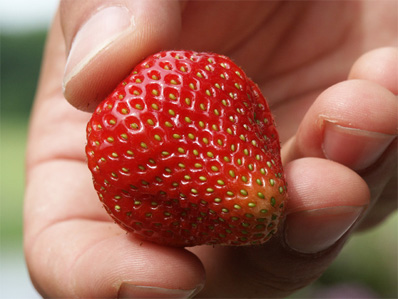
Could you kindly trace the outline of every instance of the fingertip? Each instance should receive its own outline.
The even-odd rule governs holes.
[[[285,167],[285,172],[288,186],[289,198],[286,214],[290,214],[305,210],[310,210],[338,206],[364,206],[368,204],[370,198],[368,186],[364,180],[356,173],[347,167],[333,161],[319,158],[301,158],[288,163]]]
[[[327,249],[337,242],[355,224],[366,209],[370,200],[370,195],[368,187],[361,177],[345,166],[328,160],[316,158],[304,158],[289,163],[285,170],[289,188],[289,200],[287,210],[287,215],[284,227],[284,235],[286,243],[291,249],[304,253],[316,253]]]
[[[391,91],[393,94],[398,95],[398,48],[394,47],[383,47],[368,52],[361,56],[353,65],[349,74],[349,79],[365,79],[376,83]]]

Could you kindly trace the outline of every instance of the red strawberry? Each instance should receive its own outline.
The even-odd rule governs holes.
[[[151,56],[138,65],[133,71],[98,107],[87,126],[87,144],[86,151],[96,190],[107,211],[121,227],[141,238],[161,244],[176,246],[191,246],[203,244],[246,245],[263,243],[275,233],[287,196],[280,156],[280,146],[277,132],[268,106],[258,87],[228,58],[221,55],[186,51],[167,51]]]

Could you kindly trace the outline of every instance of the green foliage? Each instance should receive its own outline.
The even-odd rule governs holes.
[[[31,109],[38,79],[46,34],[44,30],[31,32],[12,34],[0,34],[0,51],[1,57],[0,80],[1,84],[0,93],[0,181],[0,225],[1,247],[22,244],[22,209],[24,189],[24,165],[28,117]]]
[[[34,96],[40,68],[42,55],[46,33],[45,31],[38,31],[36,32],[14,34],[0,34],[0,41],[1,65],[1,86],[0,91],[1,113],[4,115],[15,114],[22,116],[27,117],[30,111]]]

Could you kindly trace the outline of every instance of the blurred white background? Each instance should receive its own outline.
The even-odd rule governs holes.
[[[8,32],[22,31],[40,28],[46,28],[51,21],[53,14],[57,8],[58,2],[57,0],[44,0],[39,1],[25,0],[0,0],[0,22],[1,30]]]

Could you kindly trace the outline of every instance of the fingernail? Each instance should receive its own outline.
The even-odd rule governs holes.
[[[191,298],[195,295],[201,290],[202,286],[198,286],[197,288],[191,290],[171,289],[157,287],[147,286],[140,286],[129,283],[122,283],[119,289],[118,298],[177,298],[175,299],[182,298]]]
[[[396,136],[392,135],[346,127],[327,121],[326,120],[325,125],[324,137],[322,146],[325,157],[332,160],[349,167],[352,169],[357,171],[365,169],[377,161],[389,146]]]
[[[72,43],[66,64],[64,78],[64,86],[86,65],[100,52],[108,46],[121,35],[132,28],[134,22],[127,9],[123,7],[108,7],[99,11],[94,15],[84,24],[76,35]]]
[[[304,253],[317,253],[330,247],[334,244],[349,230],[359,217],[364,209],[364,207],[350,206],[340,206],[336,207],[331,207],[313,210],[302,211],[293,213],[287,216],[285,225],[285,242],[294,250]]]

